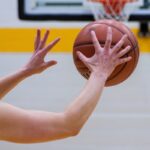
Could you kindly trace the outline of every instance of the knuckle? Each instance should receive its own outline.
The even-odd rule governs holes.
[[[37,51],[36,57],[41,57],[43,53],[43,51],[39,51],[38,53]]]
[[[41,44],[45,43],[44,42],[44,38],[42,41],[41,39]]]
[[[121,47],[122,46],[118,45],[114,48],[116,49],[120,49]]]
[[[111,37],[108,37],[107,42],[110,43],[111,43],[112,39],[111,41]]]
[[[124,40],[128,39],[127,38],[127,35],[125,35],[121,38]]]
[[[119,44],[122,45],[123,45],[125,41],[123,40],[121,40]]]
[[[125,59],[122,59],[122,63],[125,63],[127,60],[127,58],[123,58]]]
[[[126,51],[125,50],[121,50],[119,53],[119,55],[121,55],[125,53]]]
[[[130,50],[126,49],[122,51],[124,52],[123,53],[125,54]]]
[[[113,62],[116,62],[117,58],[117,56],[113,56],[112,59]]]

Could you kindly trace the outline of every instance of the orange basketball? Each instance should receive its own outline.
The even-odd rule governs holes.
[[[80,74],[87,79],[88,79],[90,75],[90,71],[89,70],[81,61],[76,54],[77,50],[78,51],[82,52],[85,56],[90,57],[95,53],[95,50],[92,41],[90,31],[91,33],[91,30],[95,31],[96,35],[101,46],[104,46],[106,39],[107,35],[107,31],[108,27],[111,27],[113,36],[111,47],[112,47],[121,39],[123,35],[127,34],[128,35],[127,39],[122,47],[122,49],[129,45],[130,47],[131,45],[131,49],[125,56],[125,57],[130,56],[132,57],[132,60],[126,63],[120,65],[116,67],[112,74],[109,77],[106,82],[106,85],[104,86],[110,86],[118,84],[122,82],[128,78],[133,72],[138,62],[139,56],[139,50],[138,43],[135,36],[134,35],[128,27],[122,23],[114,20],[99,20],[101,21],[96,21],[89,24],[82,29],[78,35],[74,43],[73,50],[73,57],[75,65]]]

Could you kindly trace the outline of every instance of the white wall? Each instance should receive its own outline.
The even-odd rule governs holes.
[[[20,21],[18,18],[18,11],[17,0],[1,0],[0,11],[0,27],[61,27],[59,28],[66,27],[81,27],[85,25],[86,24],[88,23],[82,22],[82,23],[80,22],[78,23],[75,21],[68,23],[69,22],[64,22],[62,21],[61,23],[57,21],[46,21],[42,22],[38,21],[39,22],[35,21]]]

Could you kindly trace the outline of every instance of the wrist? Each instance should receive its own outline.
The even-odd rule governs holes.
[[[92,72],[91,75],[91,77],[93,77],[97,79],[102,80],[105,82],[107,81],[108,75],[104,73],[100,72],[102,73],[98,72]]]
[[[26,78],[32,75],[31,71],[25,68],[21,68],[19,71],[20,75],[24,78]]]

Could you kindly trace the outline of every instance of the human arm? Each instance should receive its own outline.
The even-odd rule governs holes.
[[[111,28],[108,28],[108,30],[106,42],[104,47],[101,47],[101,46],[98,41],[94,32],[92,32],[92,39],[95,49],[95,55],[93,55],[90,59],[85,56],[80,52],[77,53],[81,61],[87,66],[91,73],[90,77],[85,87],[81,93],[76,99],[68,108],[66,112],[70,119],[70,122],[75,129],[79,132],[82,127],[88,119],[91,114],[95,108],[99,100],[105,85],[105,83],[108,78],[111,74],[115,68],[117,66],[123,63],[127,62],[131,60],[131,57],[124,57],[126,53],[130,51],[130,46],[128,46],[124,49],[120,50],[125,41],[127,37],[126,35],[122,37],[122,39],[111,49],[112,36],[112,32]]]
[[[75,136],[78,134],[93,110],[97,102],[98,102],[100,91],[103,85],[102,84],[104,83],[104,79],[95,79],[94,75],[93,77],[92,77],[91,75],[91,78],[88,82],[85,88],[82,92],[79,97],[75,99],[73,103],[69,106],[68,106],[64,112],[57,113],[51,112],[38,111],[21,109],[11,105],[3,103],[0,104],[0,140],[2,140],[19,143],[35,143],[51,141],[70,137]],[[96,81],[103,82],[100,87],[93,85],[98,83]],[[87,96],[87,92],[92,93],[88,95]],[[98,95],[92,95],[96,93]],[[93,99],[93,101],[90,100]],[[90,90],[93,89],[92,91]]]
[[[56,113],[37,111],[24,110],[7,104],[2,104],[0,107],[0,139],[20,143],[30,143],[50,141],[60,139],[66,138],[72,136],[77,135],[91,114],[95,108],[99,100],[103,90],[106,81],[108,77],[117,65],[129,61],[132,57],[123,58],[119,58],[129,51],[129,47],[117,53],[117,49],[119,50],[125,39],[125,37],[121,39],[121,40],[110,52],[110,47],[112,36],[111,30],[109,29],[107,40],[104,48],[101,47],[98,42],[94,33],[92,33],[92,37],[95,48],[95,55],[90,58],[86,58],[82,53],[78,53],[79,58],[84,62],[91,72],[91,75],[85,86],[82,91],[76,99],[66,108],[64,112],[60,113]]]
[[[17,71],[16,72],[2,78],[0,78],[0,99],[1,99],[10,91],[15,87],[22,81],[30,76],[34,74],[40,73],[47,69],[48,68],[56,64],[57,63],[55,60],[51,60],[47,62],[44,61],[44,58],[48,52],[48,51],[52,49],[55,44],[59,41],[59,38],[55,39],[55,40],[48,44],[48,46],[45,46],[45,44],[49,34],[49,31],[47,30],[43,39],[41,41],[41,32],[38,28],[37,33],[37,35],[35,39],[35,50],[32,56],[27,64]]]

